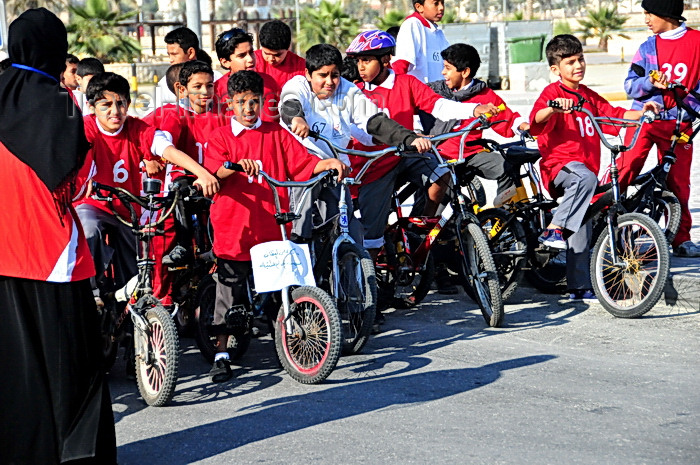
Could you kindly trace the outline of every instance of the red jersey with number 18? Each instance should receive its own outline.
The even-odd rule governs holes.
[[[568,163],[575,161],[583,162],[593,173],[598,174],[601,162],[600,140],[589,117],[580,112],[564,113],[554,113],[547,122],[538,124],[534,123],[534,118],[537,112],[547,107],[547,101],[559,98],[577,98],[566,90],[564,85],[560,81],[547,86],[534,104],[530,117],[531,123],[530,133],[534,136],[538,136],[538,146],[542,156],[540,164],[541,172],[544,183],[550,193],[554,192],[553,182],[560,170]],[[584,107],[591,111],[593,115],[617,118],[622,118],[626,110],[622,108],[613,106],[606,100],[598,94],[584,85],[580,85],[576,92],[582,95],[586,100]],[[614,129],[605,131],[614,134]]]

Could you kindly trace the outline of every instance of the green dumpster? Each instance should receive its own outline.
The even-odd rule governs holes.
[[[544,42],[546,38],[546,35],[538,35],[540,36],[512,38],[507,40],[509,48],[510,63],[517,63],[538,62],[543,60],[543,54]]]

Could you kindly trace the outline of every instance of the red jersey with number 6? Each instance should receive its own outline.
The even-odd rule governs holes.
[[[141,173],[141,162],[151,151],[156,128],[136,118],[128,116],[122,128],[113,134],[107,133],[99,127],[95,116],[91,115],[84,118],[85,131],[88,142],[92,143],[92,148],[88,153],[85,163],[78,176],[78,186],[82,186],[81,193],[85,191],[87,181],[91,179],[99,183],[122,188],[135,195],[140,195],[142,178]],[[77,204],[88,203],[109,213],[112,212],[107,202],[83,197]],[[128,210],[118,202],[114,202],[116,209],[124,217],[128,218]]]

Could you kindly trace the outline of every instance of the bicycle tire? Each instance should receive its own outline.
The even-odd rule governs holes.
[[[599,237],[593,250],[590,270],[595,293],[603,307],[614,316],[620,318],[636,318],[648,312],[660,299],[668,277],[670,259],[667,241],[659,225],[652,219],[640,213],[627,213],[618,218],[617,234],[619,242],[619,259],[624,261],[627,267],[623,270],[613,265],[610,260],[610,236],[607,228]]]
[[[485,189],[483,185],[478,177],[473,177],[469,182],[475,194],[475,198],[473,199],[479,206],[483,207],[487,201]],[[468,192],[465,188],[465,194],[469,198]]]
[[[479,212],[477,216],[488,241],[498,274],[503,302],[507,301],[514,294],[522,279],[524,272],[523,268],[527,246],[524,228],[517,220],[508,223],[510,214],[502,208],[491,208]],[[498,233],[498,238],[493,236]]]
[[[342,243],[338,249],[338,279],[340,288],[336,290],[335,298],[341,321],[343,338],[342,354],[350,355],[359,353],[368,341],[371,332],[376,310],[377,292],[377,286],[374,265],[368,253],[357,245],[350,243]]]
[[[666,190],[662,191],[658,190],[654,190],[650,202],[642,202],[635,211],[650,217],[659,224],[668,242],[671,244],[679,229],[681,220],[681,206],[679,201],[673,192]]]
[[[145,346],[148,352],[146,360],[140,357],[135,356],[135,364],[136,378],[139,391],[145,402],[150,406],[159,407],[167,404],[172,398],[174,394],[178,375],[179,355],[179,341],[175,324],[168,311],[151,295],[146,295],[139,300],[151,299],[155,302],[146,301],[144,306],[152,305],[145,313],[144,317],[150,326]],[[137,343],[136,339],[144,336],[139,330],[134,330],[134,343]]]
[[[400,232],[395,230],[394,234],[386,233],[383,249],[384,253],[379,256],[375,268],[378,290],[381,296],[388,296],[390,306],[401,309],[414,307],[423,301],[429,292],[436,273],[435,262],[430,252],[423,266],[417,271],[409,255],[397,252],[396,244],[403,241]],[[412,232],[407,232],[409,244],[414,251],[422,241],[419,235]]]
[[[466,221],[462,219],[458,225],[459,227],[457,238],[460,250],[461,275],[464,288],[471,287],[476,302],[479,306],[486,323],[491,327],[501,327],[504,317],[504,308],[497,271],[488,242],[480,225],[470,222],[466,222],[466,227],[461,226]]]
[[[316,287],[305,286],[296,288],[291,292],[290,313],[292,332],[288,334],[283,305],[279,310],[275,325],[275,344],[279,360],[287,373],[295,380],[303,384],[317,384],[326,379],[337,365],[342,349],[342,330],[339,315],[332,298],[324,291]]]
[[[206,275],[199,284],[197,298],[197,307],[195,313],[195,322],[194,335],[197,346],[205,360],[209,363],[213,363],[217,350],[217,344],[216,335],[212,333],[211,329],[213,324],[215,299],[216,293],[216,282],[211,275]],[[230,359],[235,360],[241,358],[247,350],[251,341],[252,336],[249,330],[244,333],[229,335],[227,349]]]

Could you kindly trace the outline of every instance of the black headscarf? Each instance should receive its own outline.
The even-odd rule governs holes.
[[[55,15],[44,8],[27,10],[10,25],[8,34],[9,56],[14,66],[0,74],[0,140],[12,154],[33,169],[39,178],[56,197],[66,197],[66,188],[82,165],[89,146],[85,137],[82,116],[66,91],[62,90],[59,84],[60,75],[65,70],[65,59],[68,47],[66,27]],[[14,67],[15,64],[34,68],[43,73]],[[56,193],[59,187],[65,192]]]

